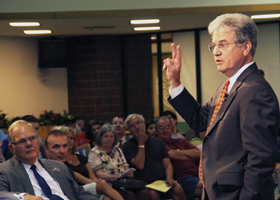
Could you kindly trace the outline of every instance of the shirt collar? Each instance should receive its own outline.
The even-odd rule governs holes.
[[[244,70],[248,68],[248,67],[254,63],[254,61],[253,61],[249,63],[240,68],[237,72],[238,73],[236,73],[230,78],[229,79],[230,83],[228,87],[228,93],[230,93],[232,87],[236,81],[237,79]]]
[[[42,166],[41,165],[38,161],[38,160],[37,158],[34,164],[36,166],[37,170],[37,171],[41,171],[42,170]],[[23,163],[22,163],[24,167],[27,172],[30,170],[32,169],[30,169],[31,165]]]

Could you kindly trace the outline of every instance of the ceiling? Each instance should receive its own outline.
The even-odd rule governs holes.
[[[206,28],[209,23],[217,16],[223,13],[230,12],[240,12],[250,16],[254,14],[280,13],[280,4],[267,4],[265,5],[255,5],[233,6],[208,7],[186,8],[158,9],[127,10],[109,11],[88,11],[66,12],[15,13],[0,13],[0,36],[15,36],[34,37],[34,35],[30,36],[25,35],[23,32],[26,28],[20,27],[10,27],[8,22],[23,21],[37,21],[41,23],[40,29],[49,29],[53,31],[52,35],[47,36],[66,36],[89,35],[95,34],[98,35],[120,35],[146,33],[148,32],[135,32],[132,27],[136,27],[128,22],[132,19],[139,19],[156,18],[160,19],[159,25],[161,28],[160,32],[167,32],[184,30],[202,28]],[[255,23],[267,21],[277,21],[280,19],[275,19],[271,20],[259,20]],[[30,29],[39,29],[38,28],[27,28]]]

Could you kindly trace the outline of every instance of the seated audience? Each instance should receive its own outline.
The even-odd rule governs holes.
[[[160,193],[154,190],[148,190],[151,199],[155,200],[159,200],[161,195],[162,196],[167,198],[171,198],[175,200],[182,200],[186,199],[184,192],[182,188],[173,178],[173,168],[167,153],[166,148],[164,142],[160,139],[146,135],[145,120],[143,116],[138,114],[130,114],[125,121],[125,125],[129,130],[133,136],[131,139],[124,144],[123,149],[124,154],[130,166],[136,168],[134,175],[135,178],[149,183],[153,182],[157,180],[166,180],[168,186],[172,187],[168,192],[164,193]]]
[[[67,167],[63,163],[56,161],[37,158],[39,153],[39,142],[37,133],[33,126],[29,123],[23,120],[18,120],[9,127],[8,132],[9,147],[14,155],[14,157],[7,161],[0,164],[0,191],[12,192],[19,196],[19,199],[25,199],[29,200],[38,199],[49,199],[64,200],[66,199],[71,200],[75,199],[80,200],[91,200],[96,199],[94,195],[86,191],[74,181]]]
[[[173,139],[172,136],[173,125],[171,120],[168,117],[164,116],[159,118],[156,122],[156,129],[159,138],[161,138],[164,142],[169,156],[174,170],[174,177],[182,187],[185,193],[187,199],[193,199],[194,197],[201,196],[202,192],[202,187],[203,187],[202,183],[198,177],[198,166],[194,163],[199,160],[200,156],[200,151],[194,146],[184,139]]]
[[[96,140],[97,134],[99,130],[103,124],[101,121],[95,120],[91,120],[86,126],[86,130],[85,135],[86,139],[90,140],[89,141],[86,146],[86,155],[88,156],[89,153],[92,148],[96,146]]]
[[[177,124],[178,120],[177,122],[177,117],[175,113],[171,111],[167,110],[163,112],[161,116],[166,116],[172,121],[173,127],[172,138],[174,139],[178,138],[185,139],[184,136],[178,133]]]
[[[130,134],[126,134],[125,131],[126,131],[126,127],[124,125],[124,118],[121,116],[116,116],[112,118],[112,125],[115,129],[117,135],[118,143],[117,142],[116,147],[120,147],[118,148],[122,149],[123,144],[127,141],[132,137]]]
[[[128,165],[124,156],[121,150],[117,147],[115,147],[118,141],[115,129],[108,122],[102,126],[97,135],[96,141],[97,145],[90,152],[88,158],[90,165],[92,169],[98,177],[107,180],[114,180],[120,178],[121,174],[129,169],[129,165]],[[136,195],[131,191],[116,190],[126,199],[137,199]],[[140,200],[141,199],[147,199],[147,196],[142,197],[142,195],[146,195],[140,192],[136,192]],[[126,174],[126,177],[131,178],[133,177],[133,173],[131,172]]]
[[[155,130],[155,121],[153,120],[146,120],[145,125],[146,123],[146,131],[147,135],[154,136],[152,137],[157,137],[157,134]]]
[[[69,164],[68,166],[71,172],[73,172],[74,179],[81,185],[83,185],[84,189],[90,192],[95,195],[99,194],[103,194],[107,195],[102,200],[111,199],[117,200],[124,199],[103,180],[96,179],[96,178],[89,166],[87,160],[82,159],[85,163],[79,163],[74,166]],[[68,148],[73,146],[73,141],[68,142],[68,137],[67,139],[66,133],[71,129],[68,127],[61,126],[57,127],[54,127],[48,134],[45,141],[45,147],[46,153],[49,159],[56,160],[67,164]]]

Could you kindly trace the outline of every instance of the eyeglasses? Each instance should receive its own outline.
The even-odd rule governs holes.
[[[168,130],[172,127],[168,125],[166,127],[162,126],[158,126],[158,129],[161,130]]]
[[[210,43],[208,46],[209,51],[210,51],[212,54],[216,46],[220,49],[218,50],[225,50],[227,49],[229,45],[234,44],[239,42],[227,43],[229,42],[221,42],[217,44],[213,43]]]
[[[31,136],[26,139],[20,139],[16,142],[11,142],[11,144],[19,146],[21,146],[21,147],[26,145],[27,144],[27,140],[32,143],[36,141],[38,137],[37,135],[33,135]]]
[[[138,126],[140,124],[144,121],[137,121],[133,124],[131,124],[127,127],[130,129],[135,128],[137,124]]]
[[[114,138],[114,136],[112,135],[104,135],[101,137],[107,138],[105,139],[110,138]]]

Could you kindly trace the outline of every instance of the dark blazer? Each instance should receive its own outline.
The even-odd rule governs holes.
[[[15,156],[7,161],[0,164],[0,191],[17,192],[21,193],[25,192],[30,194],[35,195],[31,182],[26,171],[21,162],[17,160]],[[67,166],[61,162],[52,160],[39,159],[40,164],[44,167],[49,174],[58,182],[62,190],[67,197],[71,200],[92,200],[97,198],[90,193],[84,191],[83,187],[79,186],[73,179],[68,170]]]
[[[277,144],[276,135],[278,130],[279,108],[277,97],[271,87],[258,71],[256,64],[254,63],[241,73],[234,84],[226,100],[220,109],[210,129],[203,142],[202,163],[203,180],[205,184],[204,195],[204,199],[219,200],[225,200],[237,199],[241,200],[260,199],[274,199],[274,185],[272,177],[272,173],[275,166],[277,154]],[[185,88],[181,94],[171,100],[169,96],[170,103],[185,120],[189,126],[197,132],[199,132],[207,129],[221,90],[224,84],[222,84],[218,89],[213,97],[203,106],[197,103]]]
[[[15,193],[7,192],[0,192],[0,199],[3,200],[18,200],[18,198],[12,195]]]

